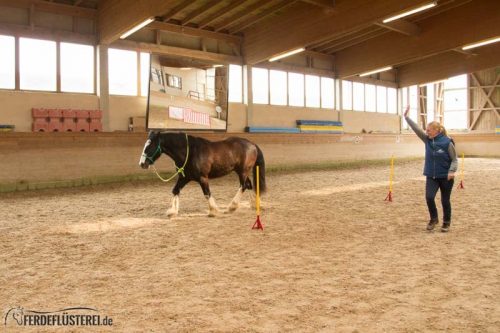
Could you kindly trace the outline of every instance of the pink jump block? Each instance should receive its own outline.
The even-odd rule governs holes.
[[[76,114],[76,118],[82,118],[86,119],[89,118],[89,111],[87,110],[74,110]]]
[[[63,124],[60,119],[60,117],[55,117],[57,118],[51,117],[49,118],[48,127],[48,131],[51,132],[59,132],[63,131]]]
[[[90,121],[89,126],[89,130],[92,132],[102,132],[102,126],[101,119],[99,119],[91,118]]]
[[[62,117],[65,118],[76,118],[76,110],[68,109],[63,109],[62,112]]]
[[[77,127],[74,118],[63,118],[62,125],[62,131],[67,132],[75,132]]]
[[[81,132],[89,132],[90,130],[90,128],[89,123],[87,118],[76,118],[76,131]]]
[[[35,132],[48,132],[49,130],[49,126],[48,128],[49,123],[47,121],[45,117],[43,118],[34,118],[32,125],[32,131]]]
[[[90,110],[89,113],[89,118],[94,119],[102,119],[102,111],[100,110]]]
[[[39,108],[32,108],[32,117],[35,118],[45,118],[49,116],[48,110],[47,109]]]
[[[48,109],[48,117],[53,118],[61,118],[63,113],[63,110],[61,109]]]

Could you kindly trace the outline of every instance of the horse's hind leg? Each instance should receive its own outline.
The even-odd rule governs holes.
[[[249,179],[247,175],[249,173],[240,174],[239,172],[238,174],[240,182],[240,186],[235,196],[232,200],[228,207],[227,212],[231,213],[235,211],[239,206],[243,192],[247,189],[251,189],[252,187],[251,181]]]
[[[167,210],[167,215],[168,217],[172,217],[178,214],[179,208],[179,198],[180,190],[189,182],[186,178],[179,176],[179,177],[175,186],[174,187],[173,192],[172,190],[173,195],[171,207]]]
[[[236,194],[230,203],[228,207],[226,212],[228,212],[230,213],[235,211],[239,206],[244,187],[242,187],[240,186]]]
[[[208,201],[209,208],[209,212],[208,216],[210,217],[214,217],[220,211],[215,201],[215,200],[211,195],[207,177],[201,177],[199,182],[205,197]]]

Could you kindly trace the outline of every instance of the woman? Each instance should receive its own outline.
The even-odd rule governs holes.
[[[413,121],[408,117],[409,109],[409,105],[404,112],[405,119],[416,134],[425,144],[425,165],[423,174],[426,176],[426,200],[430,216],[430,220],[427,226],[427,230],[431,231],[439,221],[435,200],[438,189],[441,189],[441,199],[443,210],[443,222],[441,232],[448,232],[450,227],[451,219],[451,208],[450,197],[454,182],[454,178],[458,163],[457,161],[455,148],[452,139],[448,137],[445,128],[438,122],[434,121],[428,124],[425,132]]]

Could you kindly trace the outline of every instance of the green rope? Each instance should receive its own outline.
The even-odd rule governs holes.
[[[185,176],[184,169],[187,164],[189,153],[189,147],[188,136],[186,132],[186,141],[187,147],[186,158],[184,163],[182,167],[178,168],[177,165],[174,164],[176,168],[176,173],[167,179],[162,178],[158,172],[157,171],[153,164],[150,166],[152,166],[154,171],[158,177],[158,178],[164,182],[168,182],[174,178],[179,174],[181,174],[184,178]],[[160,147],[160,145],[159,143],[157,151]]]

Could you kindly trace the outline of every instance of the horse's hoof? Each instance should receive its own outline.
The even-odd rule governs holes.
[[[170,218],[177,216],[179,214],[175,211],[171,211],[170,209],[168,210],[167,211],[167,217]]]
[[[232,213],[236,211],[236,210],[240,207],[236,205],[234,206],[229,206],[227,210],[224,211],[224,213]]]
[[[217,212],[214,211],[210,211],[208,215],[208,217],[216,217],[217,216]]]

